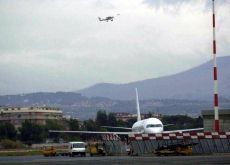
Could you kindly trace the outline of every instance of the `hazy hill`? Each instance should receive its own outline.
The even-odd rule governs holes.
[[[92,97],[98,96],[103,97],[119,100],[126,100],[135,98],[134,88],[137,87],[139,91],[140,99],[175,99],[198,100],[207,100],[211,101],[213,98],[213,63],[214,62],[210,61],[201,65],[186,71],[173,75],[159,78],[155,78],[123,84],[117,84],[101,83],[79,91],[78,92],[85,96]],[[217,58],[218,72],[219,92],[219,96],[223,98],[230,98],[230,56],[226,56]]]
[[[64,114],[79,118],[82,120],[90,118],[94,118],[98,110],[104,110],[108,112],[123,112],[136,113],[136,104],[135,100],[113,100],[105,98],[98,97],[92,98],[88,98],[76,93],[70,92],[65,92],[47,93],[44,92],[40,93],[33,93],[21,95],[12,95],[0,96],[0,106],[5,107],[10,106],[8,107],[39,106],[48,106],[57,107],[63,110]],[[162,100],[157,99],[153,100],[140,100],[140,107],[142,113],[154,112],[158,112],[164,114],[170,115],[179,114],[186,114],[194,116],[200,115],[200,110],[206,109],[210,109],[213,107],[212,102],[204,101],[177,100],[173,99],[168,99]],[[229,108],[230,104],[229,100],[220,100],[220,106],[223,108]]]
[[[200,115],[200,111],[206,109],[213,109],[212,93],[213,89],[213,82],[212,63],[211,61],[195,68],[178,74],[155,79],[151,79],[125,84],[99,84],[81,91],[85,96],[81,94],[73,92],[61,92],[51,93],[45,92],[17,95],[10,95],[0,96],[0,106],[4,107],[9,106],[53,106],[61,108],[65,114],[77,117],[81,119],[94,118],[97,111],[100,110],[105,110],[109,112],[123,112],[136,113],[135,96],[134,88],[136,87],[139,89],[141,113],[156,112],[169,115],[180,114],[186,114],[194,116]],[[220,108],[230,108],[230,57],[218,58],[218,72],[220,103]],[[111,99],[104,97],[110,97]]]
[[[57,107],[63,110],[64,114],[79,118],[82,120],[90,118],[94,118],[98,110],[104,110],[108,112],[123,112],[136,113],[136,104],[135,100],[113,100],[99,97],[89,98],[82,96],[79,94],[71,92],[64,92],[48,93],[42,92],[44,93],[35,93],[20,95],[12,95],[0,96],[0,106],[5,107],[10,106],[8,107],[39,106],[48,106]],[[200,115],[201,110],[209,109],[213,109],[213,103],[208,101],[179,100],[171,99],[154,99],[149,100],[140,100],[140,107],[142,113],[154,112],[158,112],[164,114],[170,115],[181,114],[187,114],[192,116],[196,116]],[[220,108],[230,108],[230,100],[226,100],[220,99]]]

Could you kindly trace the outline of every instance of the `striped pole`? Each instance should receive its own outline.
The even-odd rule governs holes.
[[[218,87],[217,74],[217,70],[216,53],[216,44],[215,27],[215,0],[212,0],[213,14],[212,18],[213,24],[213,63],[214,67],[213,65],[214,81],[214,112],[215,126],[215,130],[216,132],[220,132],[219,114],[218,105]]]

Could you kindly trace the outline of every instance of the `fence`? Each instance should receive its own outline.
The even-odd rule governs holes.
[[[120,137],[118,135],[114,134],[103,134],[102,137],[103,142],[104,140],[106,152],[109,155],[125,155],[126,153],[126,143],[121,141]]]
[[[140,155],[154,153],[155,150],[160,147],[170,145],[181,143],[187,144],[191,144],[192,145],[193,153],[225,153],[230,152],[230,132],[220,132],[222,133],[214,132],[206,132],[200,133],[193,132],[189,133],[176,133],[148,134],[130,134],[129,137],[130,144],[132,148],[134,153]]]

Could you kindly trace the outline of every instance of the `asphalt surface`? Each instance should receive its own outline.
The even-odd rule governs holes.
[[[77,165],[75,164],[82,165],[144,165],[199,165],[230,165],[230,154],[220,154],[216,155],[212,155],[192,156],[169,156],[165,157],[145,156],[135,156],[137,157],[129,156],[119,156],[89,157],[54,157],[32,156],[16,156],[0,157],[0,165],[56,165]]]

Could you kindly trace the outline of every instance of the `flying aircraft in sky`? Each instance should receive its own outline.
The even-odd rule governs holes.
[[[108,17],[101,19],[103,18],[98,17],[99,21],[104,21],[108,22],[109,21],[113,21],[114,17],[115,16],[108,16]]]
[[[124,132],[115,132],[89,131],[71,131],[53,130],[49,130],[49,132],[54,132],[79,133],[98,134],[115,134],[119,135],[138,134],[146,134],[165,133],[173,133],[184,132],[201,131],[204,129],[202,128],[186,129],[180,130],[164,131],[164,126],[167,126],[172,124],[164,125],[159,119],[155,118],[149,118],[142,120],[141,119],[140,109],[139,104],[138,92],[136,88],[136,99],[137,117],[137,122],[134,123],[132,127],[133,128],[119,127],[104,126],[102,127],[128,130],[130,131]]]
[[[99,21],[104,21],[108,22],[109,21],[113,21],[114,17],[115,16],[106,16],[108,17],[102,18],[98,17]],[[121,14],[116,14],[119,15]]]

